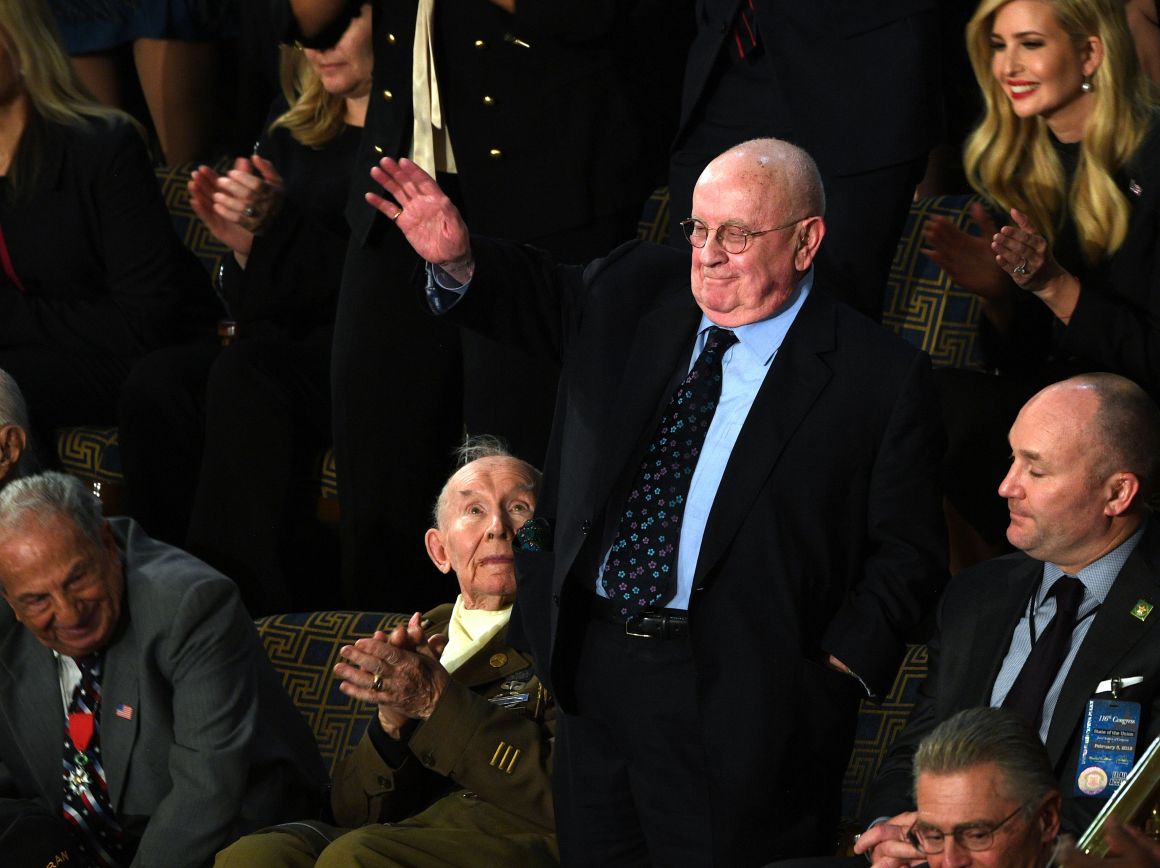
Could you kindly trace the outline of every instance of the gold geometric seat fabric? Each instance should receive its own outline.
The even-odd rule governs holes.
[[[977,343],[980,303],[978,297],[953,283],[943,270],[920,252],[924,244],[922,228],[928,217],[936,215],[944,216],[957,226],[976,236],[980,233],[966,209],[972,202],[983,202],[978,195],[949,195],[919,199],[912,204],[892,264],[884,301],[882,322],[910,343],[928,353],[936,367],[983,368]]]
[[[353,644],[358,638],[369,637],[377,630],[389,631],[409,617],[405,614],[332,610],[267,616],[257,620],[256,625],[269,659],[281,676],[286,691],[313,731],[325,763],[331,771],[335,763],[355,746],[375,712],[374,707],[347,697],[339,688],[341,681],[332,672],[342,646]]]
[[[918,688],[926,676],[928,661],[926,645],[909,645],[890,692],[879,704],[863,699],[858,716],[854,745],[843,783],[842,814],[848,821],[861,819],[865,792],[894,740],[905,725],[916,700]]]

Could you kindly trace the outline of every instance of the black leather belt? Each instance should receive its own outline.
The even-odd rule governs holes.
[[[590,612],[593,617],[622,626],[626,635],[637,638],[676,639],[687,637],[689,633],[689,619],[687,610],[650,608],[626,618],[620,612],[619,604],[596,594],[590,594]]]

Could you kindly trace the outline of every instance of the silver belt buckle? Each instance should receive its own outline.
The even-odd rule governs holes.
[[[633,631],[632,626],[635,620],[637,622],[643,621],[643,616],[639,614],[633,614],[627,619],[624,626],[626,635],[639,638],[655,638],[654,634],[637,632]]]

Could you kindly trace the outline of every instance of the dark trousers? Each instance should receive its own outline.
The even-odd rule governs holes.
[[[124,385],[120,411],[120,445],[130,514],[153,536],[189,550],[235,580],[252,615],[338,604],[338,599],[320,600],[291,591],[308,580],[326,586],[307,555],[319,549],[309,534],[321,532],[311,515],[317,491],[315,462],[329,441],[329,387],[330,329],[323,327],[308,335],[294,338],[276,329],[257,328],[226,349],[212,340],[158,350],[142,359]],[[301,497],[290,497],[296,480],[302,480]]]
[[[63,818],[54,814],[37,802],[24,799],[1,799],[0,804],[0,853],[7,868],[40,868],[47,865],[66,865],[70,868],[86,868],[91,864],[81,850],[72,828]]]
[[[711,815],[707,795],[703,734],[696,703],[692,654],[688,639],[655,639],[626,637],[623,625],[594,619],[587,624],[575,658],[577,712],[561,715],[553,763],[557,834],[564,866],[655,866],[700,868],[712,864]]]

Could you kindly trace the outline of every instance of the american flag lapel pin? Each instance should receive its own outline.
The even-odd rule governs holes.
[[[1130,192],[1134,197],[1139,198],[1142,193],[1142,186],[1134,179],[1132,179],[1129,184],[1128,188]]]
[[[130,721],[133,719],[134,709],[131,705],[121,703],[116,706],[115,713],[117,717]]]

